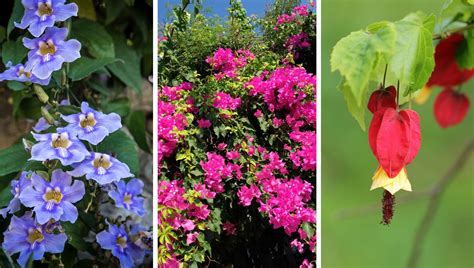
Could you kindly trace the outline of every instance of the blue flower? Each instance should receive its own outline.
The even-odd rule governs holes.
[[[26,212],[24,216],[20,217],[13,216],[10,225],[4,235],[4,241],[2,245],[3,248],[7,254],[12,255],[18,252],[20,253],[18,260],[18,263],[24,268],[31,255],[33,260],[38,260],[42,259],[45,252],[54,253],[59,253],[63,252],[65,243],[68,237],[63,233],[55,234],[47,232],[43,226],[36,223],[30,212]]]
[[[90,180],[90,179],[94,180],[101,185],[108,184],[115,181],[119,181],[120,179],[125,178],[133,177],[128,166],[114,158],[109,155],[101,153],[93,152],[91,156],[87,158],[81,163],[73,165],[74,169],[68,173],[75,177],[80,177],[86,175],[86,179]]]
[[[72,62],[79,58],[80,58],[80,52],[81,46],[80,42],[74,39],[64,41],[68,34],[68,30],[64,28],[51,27],[46,29],[45,33],[40,37],[32,39],[27,38],[23,38],[23,45],[31,50],[28,54],[28,61],[27,65],[31,64],[32,68],[31,73],[40,79],[46,79],[51,76],[52,72],[59,70],[64,62]]]
[[[108,232],[105,230],[97,234],[96,237],[97,241],[102,248],[107,250],[111,250],[113,256],[117,257],[120,262],[121,268],[129,268],[134,266],[134,264],[140,264],[143,260],[145,253],[145,251],[135,244],[125,230],[123,225],[119,227],[113,224],[109,224]]]
[[[24,29],[28,28],[31,34],[36,37],[40,36],[46,28],[54,26],[55,22],[62,22],[73,16],[77,16],[78,10],[78,6],[73,3],[64,5],[65,0],[22,0],[22,3],[25,9],[24,15],[20,23],[15,23],[16,28]]]
[[[124,208],[128,210],[136,212],[139,216],[143,217],[145,213],[144,206],[144,198],[138,196],[142,193],[144,184],[141,180],[134,178],[127,183],[120,181],[116,183],[116,190],[109,191],[109,196],[114,200],[117,207]]]
[[[83,143],[76,138],[75,136],[70,134],[66,129],[58,128],[56,133],[38,134],[32,133],[35,140],[40,142],[32,146],[30,161],[31,160],[41,161],[58,159],[65,166],[83,161],[86,157],[90,155]]]
[[[36,132],[41,132],[47,129],[51,126],[47,121],[45,118],[41,117],[32,129]]]
[[[19,196],[24,189],[30,185],[31,185],[31,180],[26,176],[28,176],[28,172],[22,172],[19,179],[17,180],[12,180],[11,183],[11,192],[13,196],[13,199],[12,199],[7,207],[3,209],[0,209],[0,215],[2,215],[4,219],[8,213],[12,214],[18,211],[21,207],[21,203],[19,197]]]
[[[32,185],[24,189],[20,195],[20,202],[27,207],[34,207],[34,210],[38,223],[43,224],[47,223],[51,219],[65,221],[69,221],[73,223],[77,220],[78,214],[78,209],[72,204],[81,200],[85,193],[84,183],[80,180],[76,180],[72,184],[72,177],[60,169],[52,171],[51,182],[49,182],[34,173],[32,177]]]
[[[31,72],[32,67],[31,64],[25,66],[22,64],[18,64],[14,66],[13,66],[12,62],[9,62],[5,65],[8,69],[2,73],[0,73],[0,81],[8,80],[12,81],[25,82],[29,82],[42,85],[48,85],[50,81],[50,76],[45,79],[40,79],[35,76]]]
[[[87,102],[82,102],[81,107],[81,113],[72,115],[62,116],[65,121],[69,123],[69,124],[66,128],[76,135],[78,135],[78,139],[85,140],[94,145],[96,145],[100,142],[107,136],[111,133],[116,131],[122,127],[120,115],[113,113],[107,115],[92,109]]]

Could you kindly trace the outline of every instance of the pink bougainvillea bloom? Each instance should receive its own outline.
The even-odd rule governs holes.
[[[305,4],[293,8],[294,12],[295,12],[299,15],[303,17],[307,16],[309,15],[308,10],[308,9],[307,5],[303,5]]]
[[[198,232],[194,232],[192,233],[188,233],[187,236],[186,240],[186,244],[189,245],[195,242],[196,239],[198,235]]]
[[[187,231],[191,231],[194,230],[195,226],[195,225],[192,220],[186,219],[188,220],[183,220],[185,221],[181,223],[181,227],[183,227],[183,229]]]
[[[212,125],[210,120],[204,119],[201,119],[197,120],[197,121],[199,128],[208,128]]]
[[[253,146],[249,146],[248,149],[248,154],[250,155],[254,155],[255,153],[255,147]]]
[[[255,117],[260,118],[262,116],[262,112],[259,108],[254,114]]]
[[[236,151],[228,151],[226,154],[227,159],[231,160],[231,161],[235,159],[239,159],[240,158],[240,154]]]
[[[261,194],[260,190],[257,186],[253,185],[249,186],[251,187],[243,186],[241,187],[237,194],[237,197],[238,195],[240,201],[238,202],[244,206],[250,206],[251,203],[254,197],[257,199],[259,198]]]
[[[229,236],[233,235],[236,235],[236,225],[228,221],[227,221],[223,223],[223,230],[227,233],[225,234]]]
[[[227,145],[226,143],[219,143],[217,147],[218,149],[218,150],[222,151],[226,149]]]
[[[300,268],[313,268],[314,266],[306,259],[304,259],[304,260],[300,266]]]
[[[232,98],[229,94],[221,92],[218,92],[216,95],[213,106],[216,108],[226,110],[226,109],[231,110],[235,110],[239,107],[241,103],[241,99],[239,98]]]
[[[295,240],[291,241],[290,245],[295,248],[296,248],[299,253],[303,253],[304,251],[304,244],[299,241],[297,240],[299,239],[293,239]]]

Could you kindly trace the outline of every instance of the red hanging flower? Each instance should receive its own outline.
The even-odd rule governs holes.
[[[465,94],[456,91],[451,88],[446,88],[438,95],[435,101],[434,108],[434,113],[436,120],[441,127],[445,128],[459,124],[463,120],[467,113],[469,109],[470,104],[469,100]]]

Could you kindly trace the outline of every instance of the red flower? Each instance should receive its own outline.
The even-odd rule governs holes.
[[[386,88],[374,91],[371,95],[368,104],[368,109],[373,113],[386,108],[394,108],[394,110],[397,106],[396,101],[396,90],[394,86],[390,86]]]
[[[446,88],[438,95],[435,101],[434,108],[434,113],[436,120],[441,127],[445,128],[459,124],[463,120],[467,113],[469,109],[470,104],[469,100],[466,95],[455,91],[450,88]]]

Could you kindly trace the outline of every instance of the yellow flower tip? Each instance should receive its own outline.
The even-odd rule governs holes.
[[[422,89],[414,99],[417,104],[420,105],[425,104],[431,94],[432,91],[431,88],[425,85]]]
[[[406,170],[404,167],[394,178],[390,178],[383,168],[379,166],[372,179],[373,181],[370,189],[371,191],[378,188],[383,188],[388,191],[393,195],[400,190],[413,191],[409,180],[407,176]]]

